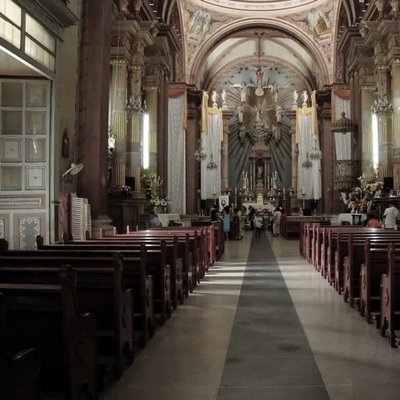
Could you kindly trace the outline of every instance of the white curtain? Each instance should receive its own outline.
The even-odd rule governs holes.
[[[207,112],[207,130],[202,132],[201,137],[201,143],[207,156],[205,160],[201,161],[201,199],[210,199],[215,197],[213,196],[219,196],[221,187],[221,138],[223,126],[222,115],[222,111],[209,108]],[[213,169],[206,168],[208,164],[211,160],[211,153],[213,157],[213,161],[217,164],[217,168]]]
[[[334,138],[335,140],[336,160],[338,161],[347,160],[351,160],[351,132],[344,132],[346,133],[339,132],[335,132]]]
[[[297,197],[300,199],[317,199],[321,198],[321,160],[312,159],[310,156],[314,152],[320,151],[319,137],[316,131],[315,114],[315,109],[304,107],[297,111],[297,129],[299,142],[298,145],[299,149],[298,164],[298,176]],[[308,161],[312,164],[308,168],[302,164]]]
[[[341,118],[342,117],[342,113],[345,113],[346,118],[350,118],[351,114],[351,104],[350,99],[345,99],[339,96],[340,95],[335,95],[334,98],[335,104],[334,106],[335,110],[335,114],[334,119],[337,120]]]
[[[168,197],[172,203],[169,208],[171,213],[184,214],[186,213],[186,154],[185,150],[186,146],[186,132],[184,128],[185,102],[185,94],[175,98],[169,98],[168,103]]]

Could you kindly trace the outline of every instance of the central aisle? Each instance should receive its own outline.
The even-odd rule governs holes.
[[[103,400],[344,400],[400,400],[400,353],[388,346],[388,340],[380,337],[375,327],[366,323],[355,310],[350,308],[319,274],[299,256],[298,241],[288,241],[263,234],[261,240],[253,240],[251,232],[245,232],[244,240],[227,242],[224,256],[209,272],[201,283],[157,333],[120,380],[99,397]]]
[[[269,242],[263,235],[262,238],[253,240],[250,251],[235,319],[233,326],[227,357],[221,381],[218,399],[229,400],[261,400],[268,399],[325,400],[329,398],[304,332]],[[271,238],[275,241],[280,239]]]

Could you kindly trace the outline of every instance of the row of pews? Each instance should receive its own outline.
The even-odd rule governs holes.
[[[223,252],[223,236],[220,224],[206,227],[176,227],[127,232],[83,241],[66,241],[62,244],[45,245],[41,236],[37,237],[37,251],[9,250],[6,240],[0,240],[0,366],[0,399],[36,400],[43,394],[51,396],[55,393],[65,399],[96,399],[98,391],[107,384],[121,377],[125,368],[134,362],[135,354],[146,345],[160,327],[164,325],[178,306],[183,303]]]
[[[300,243],[300,251],[304,258],[324,277],[343,299],[347,303],[352,307],[357,309],[359,313],[369,323],[374,323],[383,337],[388,337],[391,347],[400,347],[400,231],[371,228],[356,226],[324,226],[317,224],[305,224],[302,230],[302,239]]]

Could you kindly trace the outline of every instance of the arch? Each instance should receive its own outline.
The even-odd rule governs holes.
[[[200,75],[201,71],[204,66],[204,61],[215,46],[234,33],[249,29],[254,29],[255,27],[278,30],[299,41],[307,50],[320,68],[320,78],[317,83],[321,86],[326,83],[330,82],[330,75],[323,55],[320,50],[311,39],[302,31],[293,25],[283,21],[271,18],[249,18],[247,19],[242,19],[226,26],[222,27],[218,30],[204,42],[196,56],[192,65],[189,75],[189,82],[201,87]]]

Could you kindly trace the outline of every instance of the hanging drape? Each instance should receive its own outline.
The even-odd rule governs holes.
[[[223,126],[222,111],[216,108],[203,107],[202,113],[205,108],[207,118],[202,117],[202,124],[201,143],[207,156],[205,160],[201,161],[201,199],[211,199],[220,194],[221,182],[221,144],[223,132]],[[207,168],[211,160],[211,154],[212,155],[212,159],[218,167],[213,169]],[[203,106],[206,104],[203,100]]]
[[[170,213],[186,214],[186,160],[186,132],[185,128],[186,118],[185,119],[186,111],[186,93],[176,97],[170,97],[168,100],[168,197],[171,201],[170,208]]]
[[[320,147],[317,124],[315,93],[312,94],[312,107],[303,107],[297,110],[296,122],[297,126],[296,129],[298,136],[298,147],[299,151],[298,160],[298,174],[297,197],[300,199],[317,199],[321,198],[321,159],[312,159],[312,155],[320,151]]]
[[[351,118],[351,110],[350,93],[350,89],[334,89],[332,92],[332,117],[333,121],[340,119],[343,112],[347,118]]]
[[[337,161],[350,160],[351,160],[351,132],[335,132],[334,135],[335,142],[336,158]]]

